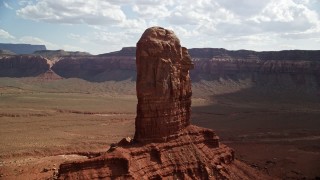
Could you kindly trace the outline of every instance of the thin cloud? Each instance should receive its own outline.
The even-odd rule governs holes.
[[[15,37],[8,32],[2,29],[0,29],[0,39],[7,39],[5,40],[15,39]]]
[[[74,24],[104,25],[112,24],[116,23],[121,22],[125,19],[125,15],[121,9],[119,5],[114,5],[109,3],[105,1],[93,0],[88,1],[86,0],[78,0],[77,2],[65,0],[57,0],[53,1],[49,0],[39,0],[34,4],[30,4],[16,11],[18,16],[22,17],[26,19],[31,19],[37,21],[42,21],[51,23]]]
[[[3,1],[3,5],[8,9],[12,10],[14,8],[10,6],[7,2]]]

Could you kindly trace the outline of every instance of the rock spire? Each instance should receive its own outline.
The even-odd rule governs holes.
[[[172,31],[159,27],[152,27],[145,31],[137,44],[136,56],[137,72],[137,80],[136,84],[138,101],[136,123],[135,140],[140,141],[147,141],[151,142],[160,141],[164,141],[178,133],[178,131],[184,128],[190,124],[191,98],[192,93],[191,88],[191,82],[189,74],[189,69],[193,68],[193,64],[186,48],[181,47],[179,40]]]
[[[118,144],[113,144],[109,150],[100,154],[99,156],[86,160],[65,163],[60,165],[58,179],[271,179],[271,178],[234,159],[234,152],[231,148],[219,143],[219,139],[213,130],[190,125],[191,87],[189,73],[189,69],[193,67],[186,49],[181,46],[178,39],[173,32],[159,27],[153,27],[146,30],[137,44],[137,92],[138,100],[135,137],[133,141],[129,138],[122,139]]]

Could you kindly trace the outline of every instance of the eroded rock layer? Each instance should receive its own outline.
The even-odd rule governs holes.
[[[154,27],[146,30],[137,44],[138,48],[137,53],[137,93],[138,101],[136,123],[136,130],[134,139],[126,138],[114,145],[106,152],[97,157],[86,160],[61,164],[59,170],[59,179],[271,179],[271,178],[234,159],[234,152],[231,148],[219,143],[219,139],[213,130],[190,125],[191,85],[189,74],[189,69],[193,67],[186,49],[181,47],[178,39],[173,32],[159,27]]]
[[[189,69],[193,67],[190,56],[189,56],[186,48],[181,47],[179,40],[172,31],[157,27],[158,28],[150,28],[146,30],[137,44],[136,62],[137,64],[137,95],[138,99],[136,123],[135,140],[138,141],[165,141],[165,140],[190,124],[190,117],[191,97],[192,93],[191,88],[191,83],[189,73]]]
[[[60,174],[59,179],[150,179],[271,179],[271,178],[234,159],[234,151],[224,145],[217,147],[218,143],[217,138],[212,130],[197,127],[191,125],[179,132],[176,138],[164,143],[150,143],[143,145],[132,142],[110,150],[99,157],[87,160],[62,164],[59,171]]]

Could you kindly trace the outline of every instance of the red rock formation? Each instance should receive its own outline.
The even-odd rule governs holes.
[[[146,30],[137,44],[137,68],[138,72],[137,83],[137,90],[138,102],[136,124],[136,131],[134,139],[127,138],[120,141],[117,146],[113,145],[109,150],[98,157],[82,161],[65,163],[60,165],[59,172],[59,179],[171,179],[271,179],[240,162],[234,159],[234,151],[228,147],[219,143],[219,139],[213,130],[197,127],[190,124],[191,87],[189,73],[189,69],[193,66],[191,62],[186,49],[181,47],[178,39],[173,32],[159,27],[153,27]]]
[[[189,125],[191,101],[191,83],[189,73],[189,69],[193,67],[190,56],[189,56],[186,48],[182,48],[178,39],[172,31],[159,28],[151,28],[146,30],[137,44],[137,51],[136,55],[137,67],[137,95],[138,99],[136,123],[135,140],[138,141],[148,141],[152,142],[159,141],[164,141],[174,135],[180,130]]]
[[[218,140],[212,130],[201,128],[191,125],[184,129],[173,139],[164,143],[150,143],[142,145],[138,143],[129,142],[129,145],[112,148],[107,152],[98,157],[87,160],[67,163],[61,165],[59,171],[59,179],[271,179],[271,178],[234,159],[234,151],[221,143],[217,148]]]

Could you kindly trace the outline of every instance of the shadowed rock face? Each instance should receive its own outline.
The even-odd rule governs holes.
[[[13,56],[0,58],[0,77],[26,77],[35,76],[33,77],[40,75],[44,73],[50,69],[50,66],[45,58],[27,55],[20,55],[18,56]]]
[[[90,57],[65,57],[53,65],[52,70],[62,77],[67,78],[79,78],[94,82],[113,81],[118,81],[130,79],[135,80],[136,69],[135,66],[135,57],[123,57],[119,58],[109,57],[104,57],[92,56]]]
[[[178,39],[173,32],[159,27],[153,27],[146,30],[137,44],[137,93],[138,101],[136,123],[136,131],[134,139],[127,138],[122,140],[100,156],[86,160],[61,164],[59,170],[59,179],[271,179],[271,178],[234,159],[234,152],[231,148],[219,143],[219,139],[213,130],[190,125],[191,84],[189,74],[189,69],[193,67],[190,58],[186,49],[181,47]]]
[[[189,69],[193,67],[190,56],[188,54],[186,48],[181,47],[179,40],[172,31],[157,27],[146,30],[137,44],[136,62],[137,64],[137,93],[138,101],[136,123],[136,128],[135,139],[138,141],[161,141],[173,135],[190,124],[190,117],[191,97],[192,93],[191,88],[191,83],[189,73]]]

